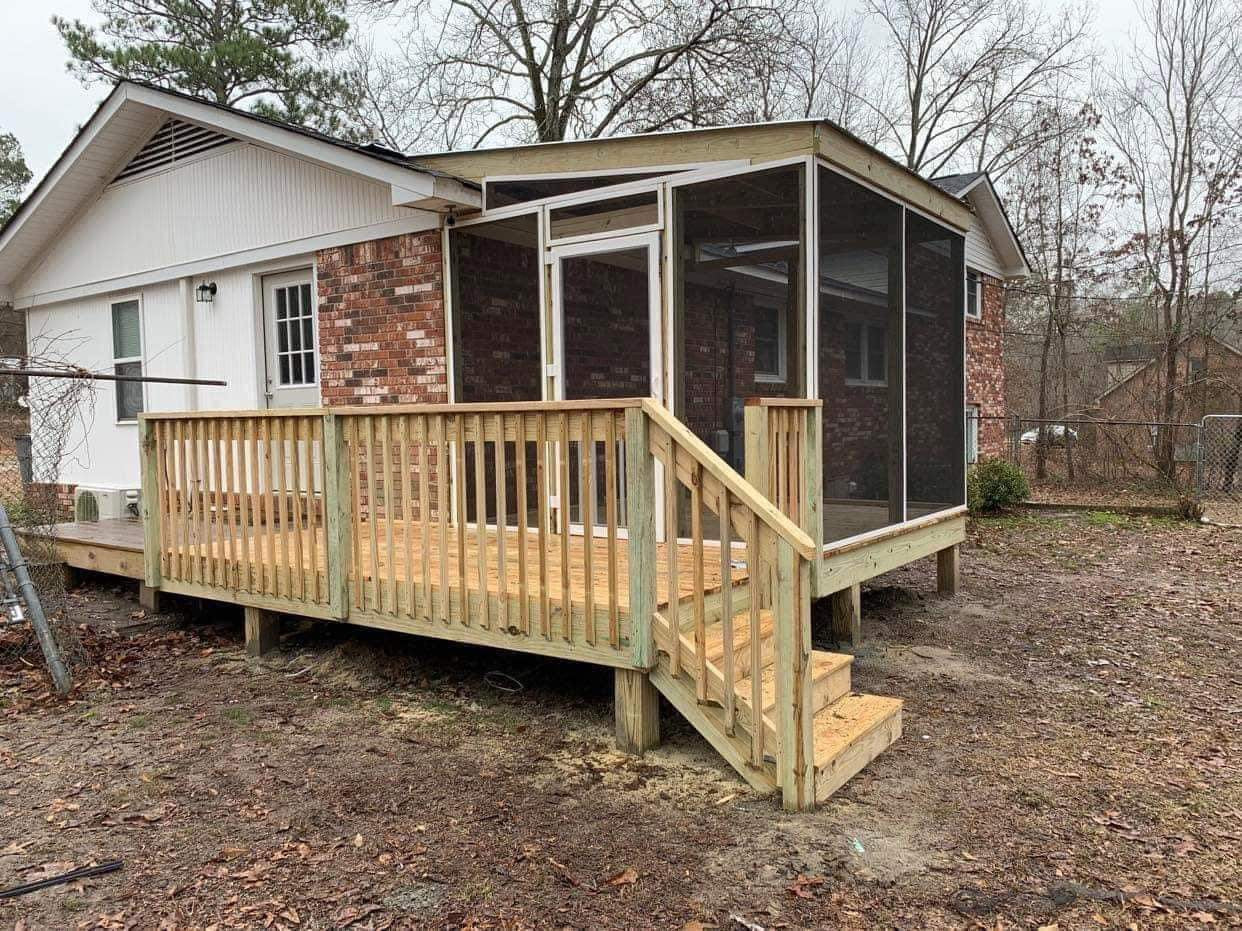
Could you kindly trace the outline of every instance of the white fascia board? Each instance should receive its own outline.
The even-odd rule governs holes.
[[[455,206],[474,209],[482,209],[482,195],[480,191],[450,177],[433,177],[433,193],[429,195],[419,190],[413,190],[404,185],[391,185],[391,202],[393,206],[411,207],[429,209],[439,209],[443,206]]]
[[[224,133],[300,157],[320,165],[400,188],[424,199],[436,197],[437,177],[419,169],[402,167],[295,131],[276,126],[213,106],[163,93],[143,86],[127,86],[129,97],[138,102],[173,113],[188,120],[215,128]]]
[[[64,177],[75,165],[101,130],[124,104],[127,98],[128,85],[119,85],[98,109],[88,123],[54,165],[48,175],[39,183],[31,197],[22,205],[19,215],[0,237],[0,252],[4,249],[20,231],[31,216],[36,213],[44,200],[53,192]]]

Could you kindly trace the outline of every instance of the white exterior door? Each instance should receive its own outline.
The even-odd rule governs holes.
[[[304,270],[268,276],[263,279],[264,305],[265,382],[266,403],[269,408],[297,408],[318,406],[320,402],[317,312],[312,270]]]

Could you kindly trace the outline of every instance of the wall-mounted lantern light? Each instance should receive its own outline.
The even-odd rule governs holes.
[[[200,284],[196,289],[196,302],[201,303],[212,303],[217,290],[217,285],[213,282]]]

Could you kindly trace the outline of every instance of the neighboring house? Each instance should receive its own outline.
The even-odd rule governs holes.
[[[1183,337],[1179,345],[1175,366],[1175,420],[1179,422],[1196,422],[1208,414],[1237,413],[1242,410],[1242,351],[1209,334]],[[1146,421],[1163,420],[1163,389],[1167,376],[1164,357],[1157,346],[1142,344],[1106,353],[1108,386],[1096,400],[1089,414],[1093,419]]]
[[[1006,432],[1005,378],[1004,373],[1005,281],[1023,278],[1029,274],[1029,267],[991,179],[984,171],[934,178],[933,182],[949,193],[966,201],[975,213],[976,221],[966,238],[967,292],[967,439],[968,461],[976,461],[979,456],[1000,457],[1005,454]]]
[[[653,395],[735,466],[743,466],[742,401],[755,395],[824,398],[824,497],[827,540],[960,503],[970,411],[1003,415],[1001,280],[1026,274],[1025,260],[990,181],[980,173],[927,181],[825,121],[808,120],[419,156],[339,140],[149,86],[122,82],[99,108],[0,235],[0,297],[26,313],[31,346],[52,338],[66,360],[97,371],[227,381],[227,387],[101,383],[60,476],[66,496],[78,483],[131,489],[140,483],[136,418],[140,411]],[[988,420],[973,445],[998,453],[1002,424]]]

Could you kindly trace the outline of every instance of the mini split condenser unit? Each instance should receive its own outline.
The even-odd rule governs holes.
[[[109,519],[137,518],[140,513],[140,490],[93,486],[78,486],[75,495],[74,517],[76,521],[87,522]]]

